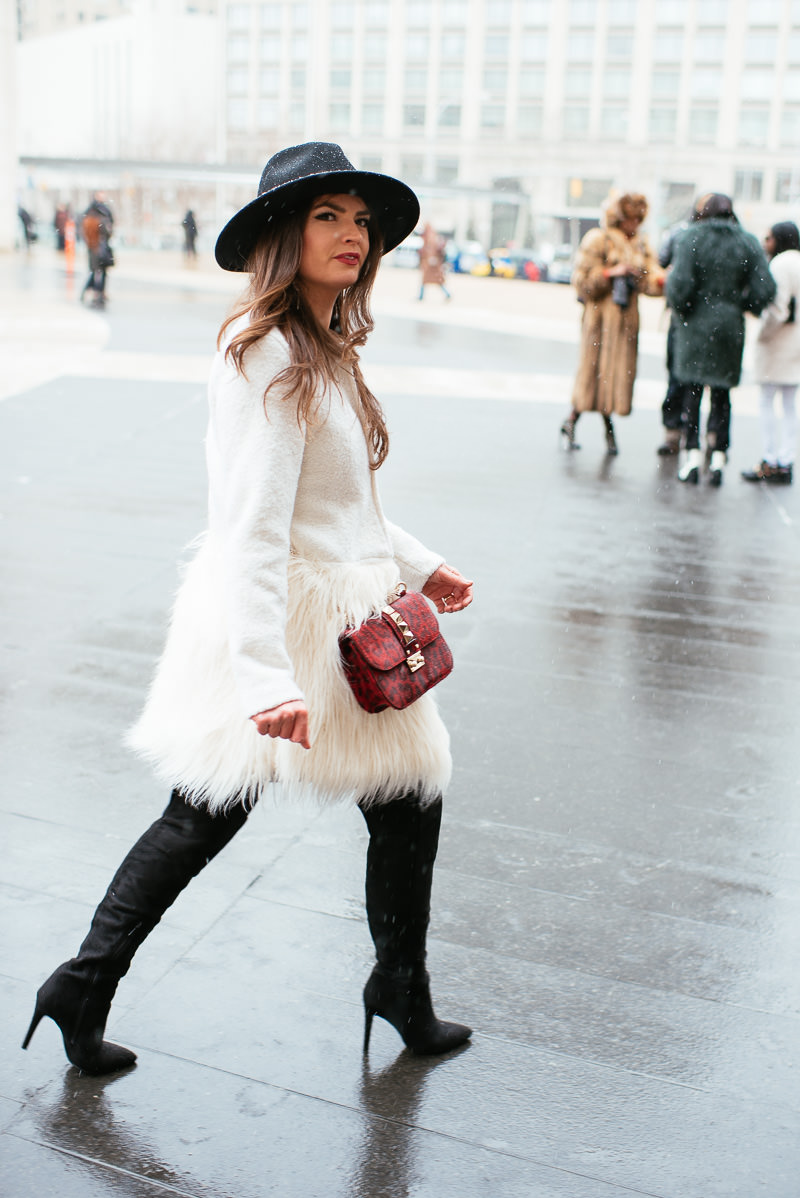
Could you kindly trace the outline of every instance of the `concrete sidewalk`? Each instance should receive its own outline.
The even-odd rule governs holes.
[[[604,456],[600,425],[587,419],[580,454],[559,451],[553,404],[392,388],[385,398],[394,446],[380,483],[386,512],[476,577],[476,603],[445,626],[457,667],[440,691],[456,761],[436,875],[429,959],[438,1011],[475,1027],[472,1045],[442,1062],[409,1058],[392,1027],[377,1020],[369,1059],[361,1059],[361,989],[371,963],[362,900],[365,835],[357,812],[263,806],[224,853],[197,878],[141,949],[115,1001],[108,1032],[140,1054],[136,1069],[114,1078],[86,1079],[66,1064],[56,1026],[44,1020],[26,1054],[18,1050],[40,981],[76,947],[120,857],[167,800],[150,773],[120,746],[139,709],[162,641],[182,548],[204,526],[204,386],[193,363],[207,360],[225,294],[120,274],[101,326],[62,295],[64,279],[3,266],[0,311],[31,336],[13,344],[10,370],[30,379],[20,355],[68,357],[79,338],[98,374],[64,373],[20,385],[0,402],[0,549],[4,663],[0,728],[3,956],[0,1067],[0,1190],[5,1198],[158,1198],[474,1198],[796,1198],[800,1158],[800,944],[800,750],[795,725],[800,693],[798,491],[745,485],[731,467],[721,490],[678,484],[673,463],[657,459],[658,413],[642,408],[620,428],[621,456]],[[437,307],[394,295],[404,313],[382,310],[372,352],[374,369],[448,371],[461,360],[482,379],[529,360],[529,338],[431,319]],[[736,412],[737,454],[755,458],[756,421]],[[122,353],[134,366],[128,377],[111,369]]]

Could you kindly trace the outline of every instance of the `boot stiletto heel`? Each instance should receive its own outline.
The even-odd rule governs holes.
[[[364,989],[365,1023],[364,1052],[368,1051],[373,1018],[376,1014],[392,1025],[401,1036],[407,1048],[416,1055],[442,1055],[460,1046],[470,1038],[472,1029],[464,1025],[438,1020],[432,1006],[427,973],[417,978],[389,977],[382,973],[380,966],[376,966]]]

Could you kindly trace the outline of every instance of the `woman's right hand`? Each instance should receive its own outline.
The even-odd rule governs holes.
[[[250,717],[255,724],[259,734],[288,740],[299,744],[306,749],[310,749],[308,722],[308,711],[304,701],[297,700],[281,704],[273,708],[256,714]]]

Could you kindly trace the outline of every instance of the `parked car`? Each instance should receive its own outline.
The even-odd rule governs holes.
[[[410,269],[415,269],[419,267],[419,259],[423,241],[422,236],[416,233],[412,233],[393,251],[387,257],[387,261],[390,265]]]
[[[500,277],[511,278],[525,278],[531,281],[546,280],[548,268],[544,260],[535,250],[527,248],[505,248],[492,249],[489,253],[493,274]]]
[[[453,273],[472,274],[481,273],[483,267],[489,267],[484,273],[490,273],[490,265],[488,257],[479,242],[473,241],[458,243],[451,239],[446,244],[446,260]]]
[[[557,248],[549,265],[547,277],[548,281],[557,283],[570,284],[574,265],[572,246],[565,244]]]

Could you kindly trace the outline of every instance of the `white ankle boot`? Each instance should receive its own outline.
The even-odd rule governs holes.
[[[711,455],[709,470],[709,485],[718,486],[722,485],[723,475],[723,471],[726,464],[726,455],[724,451],[714,450]]]
[[[687,451],[686,459],[678,471],[678,477],[681,482],[698,484],[703,458],[703,454],[699,448],[694,448]]]

